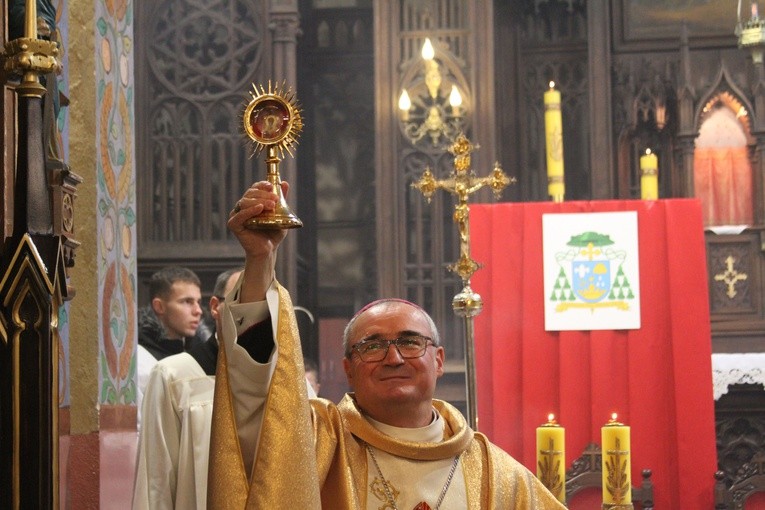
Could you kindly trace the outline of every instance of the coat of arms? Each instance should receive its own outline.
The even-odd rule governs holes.
[[[572,308],[591,308],[611,306],[625,310],[629,309],[629,302],[635,298],[629,279],[625,274],[622,266],[626,256],[626,251],[615,249],[609,235],[593,232],[585,232],[571,237],[567,244],[571,249],[556,254],[556,259],[561,266],[549,300],[559,302],[555,310],[562,311]],[[616,271],[612,273],[612,263]]]
[[[545,251],[546,330],[631,329],[639,327],[639,288],[637,265],[637,226],[635,213],[584,213],[561,215],[546,215],[543,219]],[[603,228],[594,228],[598,222],[603,222]]]

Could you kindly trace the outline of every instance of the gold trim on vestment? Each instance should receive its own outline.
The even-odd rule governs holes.
[[[461,415],[447,410],[446,406],[452,407],[444,401],[433,400],[433,405],[445,421],[444,441],[437,443],[412,442],[398,439],[394,439],[375,428],[361,413],[355,403],[354,395],[350,393],[345,396],[338,406],[341,414],[345,419],[350,432],[373,447],[399,457],[415,460],[440,460],[453,457],[463,452],[473,439],[474,432],[466,426]]]
[[[320,499],[313,432],[297,324],[289,294],[277,283],[279,299],[276,339],[277,358],[265,403],[258,448],[249,484],[244,473],[244,465],[239,444],[225,357],[225,345],[219,349],[211,440],[211,455],[209,471],[208,505],[211,510],[225,509],[320,508]]]

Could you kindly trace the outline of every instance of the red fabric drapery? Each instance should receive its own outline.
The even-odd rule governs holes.
[[[752,172],[747,147],[710,148],[696,148],[694,154],[694,195],[701,200],[704,224],[708,226],[721,225],[738,225],[749,224],[753,222]]]
[[[566,463],[569,468],[590,441],[600,444],[600,430],[614,411],[631,428],[633,485],[639,485],[641,469],[652,468],[656,508],[712,509],[714,475],[717,466],[711,360],[711,346],[705,252],[700,202],[695,199],[506,204],[472,206],[470,218],[472,257],[485,266],[472,277],[472,287],[484,300],[483,312],[475,318],[478,428],[536,473],[535,430],[552,411],[566,430]],[[545,332],[544,319],[542,213],[607,212],[612,211],[638,211],[641,312],[640,330]]]

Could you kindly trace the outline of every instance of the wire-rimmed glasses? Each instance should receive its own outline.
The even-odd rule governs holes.
[[[423,356],[428,345],[433,343],[432,338],[420,335],[408,335],[393,339],[380,339],[376,338],[362,341],[355,344],[350,348],[346,355],[350,358],[355,351],[363,362],[378,362],[383,360],[387,355],[390,346],[394,345],[402,358],[407,359],[417,358]]]

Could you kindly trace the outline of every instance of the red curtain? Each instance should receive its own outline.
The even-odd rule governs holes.
[[[485,266],[472,277],[472,288],[484,298],[484,310],[475,318],[478,429],[536,473],[535,430],[552,412],[566,429],[566,461],[568,469],[589,442],[601,443],[600,430],[614,411],[631,428],[633,485],[640,485],[642,468],[652,468],[656,508],[712,509],[714,474],[717,466],[711,360],[711,344],[705,252],[700,202],[695,199],[649,201],[615,201],[473,205],[470,212],[472,257]],[[542,213],[638,211],[641,312],[640,330],[545,332],[542,254]]]
[[[747,147],[732,147],[728,148],[696,148],[694,154],[694,195],[701,200],[703,211],[703,221],[706,226],[751,224],[753,220],[752,174]]]

